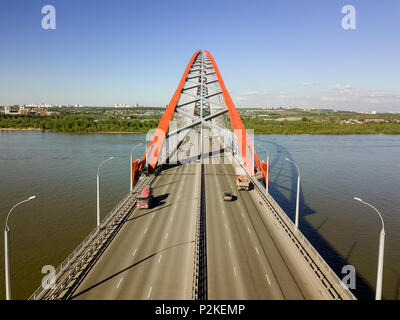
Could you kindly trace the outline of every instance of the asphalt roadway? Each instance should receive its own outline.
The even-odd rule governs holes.
[[[187,164],[164,170],[154,184],[155,207],[148,209],[135,209],[116,236],[73,294],[72,299],[192,299],[196,218],[199,193],[199,164]],[[279,233],[273,230],[264,217],[265,213],[256,202],[255,190],[249,191],[237,191],[235,183],[235,167],[229,164],[204,164],[204,171],[206,214],[207,267],[207,299],[328,299],[318,288],[307,283],[317,283],[311,278],[307,278],[307,272],[303,273],[297,263],[289,258],[291,249],[278,239]],[[235,195],[234,201],[223,201],[223,194],[227,190]]]
[[[167,169],[158,177],[153,187],[155,199],[155,206],[149,209],[135,209],[124,225],[74,293],[71,299],[191,299],[194,264],[194,257],[196,210],[199,192],[198,191],[199,170],[198,165],[188,164]]]

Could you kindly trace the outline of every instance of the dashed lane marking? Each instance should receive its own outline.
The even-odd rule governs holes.
[[[266,277],[269,284],[271,284],[269,278],[267,274],[265,274]]]

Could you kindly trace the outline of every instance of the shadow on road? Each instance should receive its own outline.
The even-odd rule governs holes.
[[[256,142],[266,147],[270,154],[270,172],[274,172],[273,177],[270,181],[269,191],[271,195],[286,213],[294,223],[295,217],[297,190],[297,178],[298,176],[296,166],[284,159],[287,158],[292,159],[290,152],[283,146],[273,141],[264,139]],[[300,187],[299,212],[299,228],[308,240],[341,279],[346,275],[341,273],[343,266],[350,264],[346,261],[350,256],[356,244],[354,243],[350,249],[346,257],[342,257],[321,235],[318,231],[329,219],[325,219],[317,229],[302,218],[317,212],[307,205],[302,189]],[[373,300],[375,296],[374,292],[363,277],[356,273],[356,289],[350,291],[359,299],[367,300]],[[266,153],[261,149],[256,152],[266,160]],[[289,175],[287,169],[290,165]]]
[[[172,248],[186,245],[195,242],[193,241],[187,241],[189,242],[180,243],[173,245],[170,246],[153,253],[140,260],[125,268],[113,274],[98,282],[86,289],[75,294],[70,299],[74,299],[92,290],[110,280],[111,280],[124,272],[129,270],[133,268],[150,259],[160,253],[167,251]]]

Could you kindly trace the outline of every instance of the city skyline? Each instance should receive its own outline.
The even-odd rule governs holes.
[[[107,1],[64,2],[55,0],[50,3],[42,1],[23,3],[19,1],[3,1],[0,5],[0,37],[5,47],[0,52],[0,105],[39,103],[54,103],[113,106],[116,102],[131,105],[139,104],[150,107],[166,105],[171,98],[189,56],[198,49],[206,49],[212,52],[224,75],[225,82],[237,107],[290,106],[386,112],[400,111],[399,44],[395,41],[399,23],[400,4],[394,0],[379,4],[373,1],[338,1],[327,3],[312,1],[297,3],[286,1],[254,1],[250,4],[240,1],[235,1],[205,2],[211,8],[200,24],[193,22],[192,5],[184,1],[157,2],[153,5],[140,1],[119,1],[117,5]],[[56,8],[57,25],[55,30],[42,30],[42,6],[50,4]],[[356,8],[356,30],[346,30],[341,27],[342,7],[349,4]]]

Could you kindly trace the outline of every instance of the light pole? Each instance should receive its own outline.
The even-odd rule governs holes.
[[[148,167],[149,163],[148,158],[148,150],[149,144],[147,144],[145,151],[145,172],[147,176],[148,172]]]
[[[260,147],[267,153],[267,164],[266,177],[265,181],[266,185],[266,193],[269,193],[269,164],[270,166],[269,161],[269,153],[266,148],[265,149],[262,145],[258,144],[256,145]]]
[[[98,168],[97,175],[97,226],[101,225],[100,224],[100,198],[99,193],[100,175],[100,171],[102,166],[108,161],[113,159],[115,157],[110,157],[107,159],[102,161],[99,166]]]
[[[383,218],[379,211],[373,206],[370,204],[365,202],[361,199],[357,197],[354,197],[354,200],[356,200],[374,209],[379,216],[381,220],[382,224],[382,228],[380,234],[379,246],[378,261],[377,277],[376,288],[376,295],[375,299],[377,300],[381,300],[382,290],[383,265],[384,255],[384,250],[385,234],[384,223]]]
[[[136,148],[137,147],[143,144],[141,143],[138,144],[134,146],[133,147],[130,154],[130,192],[132,192],[133,188],[132,184],[133,178],[132,166],[133,158],[133,152]]]
[[[5,274],[6,294],[6,298],[7,300],[11,300],[11,273],[10,252],[10,233],[8,225],[8,219],[10,215],[14,208],[15,208],[19,205],[25,202],[27,202],[36,198],[36,196],[32,196],[27,199],[20,202],[13,206],[9,212],[6,218],[5,231],[4,229],[5,249]]]
[[[300,185],[300,171],[298,165],[294,162],[288,158],[287,157],[284,159],[291,163],[295,165],[297,169],[298,174],[297,185],[297,192],[296,205],[296,209],[295,224],[296,228],[298,228],[299,212],[299,203]]]

